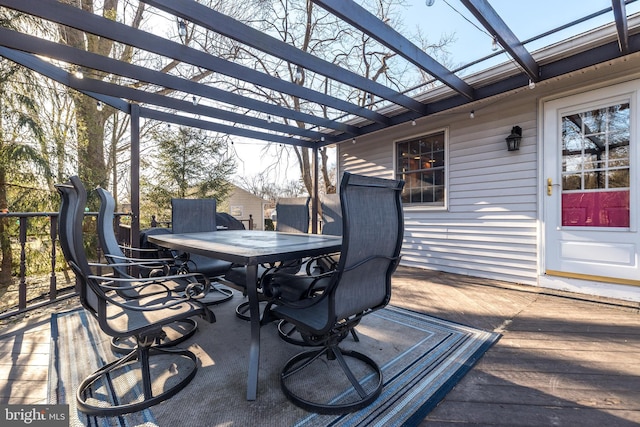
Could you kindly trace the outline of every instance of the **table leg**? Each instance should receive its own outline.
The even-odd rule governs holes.
[[[248,265],[246,271],[246,286],[249,303],[250,312],[251,334],[251,340],[249,358],[248,380],[247,387],[247,400],[256,400],[257,392],[260,351],[260,319],[259,304],[257,290],[257,265]]]

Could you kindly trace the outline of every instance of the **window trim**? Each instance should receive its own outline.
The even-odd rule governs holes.
[[[438,133],[444,133],[444,201],[443,205],[433,205],[425,203],[403,203],[404,210],[409,211],[449,211],[449,169],[450,165],[449,156],[449,127],[445,126],[413,134],[399,138],[393,139],[393,169],[394,179],[398,178],[398,155],[397,148],[399,143],[406,142]]]

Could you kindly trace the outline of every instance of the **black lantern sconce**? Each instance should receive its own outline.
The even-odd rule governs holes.
[[[514,126],[511,131],[511,133],[506,139],[508,151],[515,151],[519,150],[520,143],[522,139],[522,128],[518,126]]]

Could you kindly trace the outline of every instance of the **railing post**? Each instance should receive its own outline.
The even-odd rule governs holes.
[[[253,230],[254,228],[254,224],[252,214],[249,214],[249,230]]]
[[[49,300],[54,301],[57,296],[57,280],[55,272],[56,262],[56,242],[58,234],[57,230],[58,226],[57,216],[50,216],[50,228],[51,250],[51,268],[50,283]]]
[[[21,250],[20,255],[20,279],[18,293],[18,306],[20,310],[25,309],[27,300],[26,277],[26,248],[27,226],[27,218],[22,215],[19,219],[19,238]]]

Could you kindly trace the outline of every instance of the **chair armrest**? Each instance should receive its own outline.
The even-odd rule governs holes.
[[[176,295],[176,298],[197,299],[203,298],[210,291],[210,280],[205,276],[198,273],[191,274],[185,274],[147,278],[125,278],[108,276],[92,275],[88,276],[89,279],[97,282],[103,292],[108,291],[120,292],[131,290],[141,290],[149,286],[159,286],[164,290],[155,292],[143,296],[158,294]],[[187,281],[184,290],[176,291],[175,284],[176,280]]]
[[[171,264],[175,263],[175,258],[140,258],[117,255],[105,254],[104,256],[107,258],[111,258],[117,260],[124,260],[133,262],[148,263],[171,263]]]
[[[122,251],[129,251],[141,253],[159,253],[160,251],[159,249],[153,248],[137,248],[128,246],[118,245]]]
[[[146,296],[149,298],[139,299],[129,299],[115,298],[105,294],[104,298],[109,303],[127,310],[144,312],[145,311],[151,311],[162,310],[189,302],[193,301],[197,301],[192,292],[182,294],[168,291],[159,303],[157,298],[152,298],[158,294]],[[107,281],[99,283],[100,288],[117,291],[123,289],[123,286],[112,285]],[[129,288],[136,288],[134,286]]]
[[[315,257],[309,258],[306,262],[306,271],[307,275],[312,276],[312,275],[325,273],[336,269],[338,264],[340,253],[338,252],[336,253],[320,255]]]

